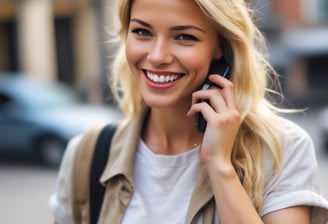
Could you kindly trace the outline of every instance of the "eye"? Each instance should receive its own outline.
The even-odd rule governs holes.
[[[186,41],[198,41],[199,39],[192,35],[188,34],[181,34],[176,37],[177,40]]]
[[[151,32],[148,31],[148,30],[140,28],[135,28],[137,29],[133,29],[132,32],[133,33],[137,34],[136,35],[141,37],[152,36]]]

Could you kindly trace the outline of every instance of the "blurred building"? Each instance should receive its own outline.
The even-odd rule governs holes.
[[[282,75],[283,88],[286,96],[293,103],[309,104],[310,103],[328,104],[328,8],[328,0],[253,0],[257,22],[268,38],[270,58],[272,63]]]
[[[106,75],[108,75],[108,67],[110,63],[110,47],[107,42],[108,38],[106,30],[110,24],[108,17],[111,12],[111,0],[23,0],[19,1],[13,0],[0,1],[0,71],[8,71],[21,72],[29,75],[38,76],[39,78],[52,81],[57,80],[65,82],[73,87],[85,92],[90,102],[99,102],[108,89],[106,81]]]
[[[61,80],[80,90],[84,90],[90,101],[99,102],[103,96],[108,94],[106,81],[106,77],[109,73],[108,67],[111,61],[112,47],[106,42],[109,38],[106,29],[111,28],[111,15],[113,0],[0,0],[0,71],[19,71],[49,80]],[[328,76],[328,0],[246,0],[253,3],[256,21],[268,38],[270,58],[271,62],[282,75],[283,87],[288,98],[294,100],[318,99],[320,103],[327,94]]]

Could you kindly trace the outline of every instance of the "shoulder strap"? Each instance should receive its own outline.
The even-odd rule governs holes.
[[[91,167],[91,163],[93,154],[98,137],[100,133],[104,126],[97,126],[87,130],[83,135],[76,150],[75,156],[73,161],[71,185],[71,208],[73,215],[75,223],[82,223],[82,220],[89,219],[89,203],[90,205],[89,196],[89,181]]]
[[[101,131],[97,140],[92,160],[90,173],[89,190],[89,194],[90,224],[96,224],[98,219],[102,204],[105,191],[105,187],[99,182],[100,177],[105,167],[109,157],[110,146],[112,138],[116,129],[116,125],[110,124],[104,127]]]

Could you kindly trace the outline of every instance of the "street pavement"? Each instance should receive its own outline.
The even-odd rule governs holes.
[[[54,189],[56,180],[57,170],[45,168],[32,163],[15,161],[11,163],[7,162],[0,162],[0,224],[20,224],[24,223],[31,224],[48,224],[52,223],[52,218],[49,210],[48,199]],[[316,147],[316,152],[320,169],[320,173],[322,177],[322,187],[324,195],[328,198],[328,176],[325,174],[328,169],[328,153],[324,153],[322,146],[322,141],[318,127],[317,116],[320,109],[316,108],[302,114],[293,115],[288,117],[297,123],[307,131],[313,139]]]
[[[14,162],[11,164],[6,163],[0,165],[0,223],[3,224],[51,224],[52,220],[49,209],[48,200],[49,195],[54,191],[55,182],[57,171],[53,169],[49,169],[27,162],[22,163]]]

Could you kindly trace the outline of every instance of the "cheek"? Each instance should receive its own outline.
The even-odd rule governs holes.
[[[195,71],[197,74],[197,76],[201,76],[202,77],[207,76],[208,69],[211,62],[213,60],[211,55],[209,55],[208,51],[201,51],[195,50],[197,51],[190,52],[186,52],[183,54],[182,54],[180,58],[182,59],[183,57],[183,61],[181,61],[188,72],[194,73]]]
[[[133,46],[131,42],[132,41],[128,41],[127,39],[125,53],[127,61],[129,65],[134,64],[134,63],[136,59],[136,52],[134,48],[131,46]]]
[[[136,65],[137,65],[138,61],[142,58],[143,53],[142,48],[140,43],[136,43],[136,42],[133,38],[129,38],[128,36],[126,43],[126,48],[125,52],[127,61],[129,65],[131,68]]]

